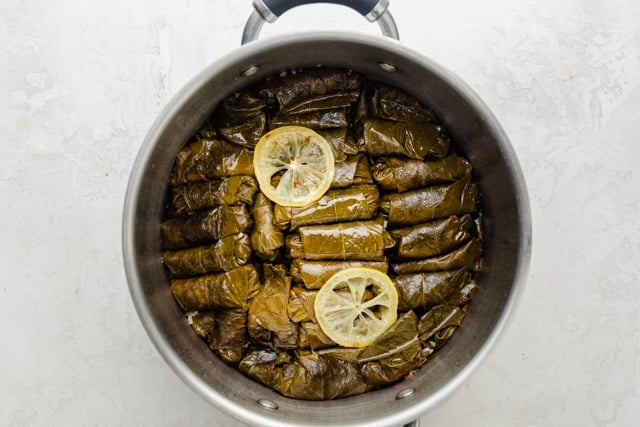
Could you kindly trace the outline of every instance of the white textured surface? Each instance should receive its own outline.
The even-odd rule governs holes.
[[[208,63],[237,47],[246,16],[251,11],[250,0],[41,1],[2,0],[0,7],[0,297],[0,426],[69,425],[243,426],[209,406],[177,378],[162,360],[145,334],[130,301],[121,261],[120,224],[125,188],[134,158],[148,127],[172,94]],[[422,426],[636,426],[640,412],[640,161],[640,3],[636,0],[498,0],[445,2],[394,0],[390,3],[404,43],[418,49],[459,74],[482,96],[504,126],[520,159],[530,192],[534,229],[534,244],[530,278],[510,326],[481,368],[448,401],[422,419]],[[348,28],[377,36],[378,28],[339,6],[316,5],[294,10],[263,31],[265,35],[309,29],[333,29]]]

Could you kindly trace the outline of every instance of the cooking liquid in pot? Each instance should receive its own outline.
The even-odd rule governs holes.
[[[166,217],[162,225],[163,261],[169,273],[173,295],[186,314],[193,329],[221,359],[252,378],[286,396],[306,400],[326,400],[358,394],[407,379],[450,339],[462,322],[477,287],[475,278],[480,268],[482,247],[478,189],[473,180],[471,163],[455,152],[455,145],[431,110],[403,91],[368,79],[350,70],[317,68],[279,74],[223,100],[203,127],[177,155],[168,190]],[[268,130],[293,125],[313,129],[327,140],[333,149],[335,171],[331,187],[321,198],[306,206],[291,207],[276,205],[260,191],[253,165],[253,148]],[[324,333],[315,316],[314,301],[319,289],[337,272],[360,266],[380,271],[391,277],[398,295],[397,321],[371,344],[358,348],[338,346]]]

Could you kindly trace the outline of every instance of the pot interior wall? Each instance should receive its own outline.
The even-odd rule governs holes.
[[[164,358],[189,385],[222,410],[253,425],[398,425],[416,418],[438,403],[463,381],[488,350],[504,323],[513,301],[514,291],[524,276],[529,255],[530,231],[527,196],[517,162],[506,137],[489,111],[462,82],[422,55],[391,41],[350,34],[314,33],[290,39],[278,38],[252,43],[211,65],[175,96],[151,129],[136,161],[127,196],[124,225],[125,262],[132,295],[145,328]],[[159,231],[166,185],[176,153],[204,122],[219,101],[244,86],[286,69],[312,67],[319,65],[350,68],[369,77],[404,89],[432,108],[444,122],[461,152],[471,160],[482,194],[485,230],[485,260],[479,279],[480,286],[464,324],[445,347],[409,381],[375,392],[335,401],[309,402],[287,399],[245,377],[219,360],[191,330],[171,294],[166,274],[160,260],[161,246]],[[276,403],[280,409],[265,409],[256,403],[263,397]],[[407,386],[417,390],[407,399],[396,399],[396,394]],[[252,77],[242,77],[241,72],[254,64],[261,66]],[[378,64],[382,61],[397,66],[397,72],[385,72]]]

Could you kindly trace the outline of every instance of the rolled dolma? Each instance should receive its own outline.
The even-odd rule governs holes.
[[[436,122],[437,120],[433,111],[421,104],[416,98],[397,88],[378,83],[366,91],[364,98],[367,103],[368,114],[374,117],[390,120],[407,122],[411,121]]]
[[[358,100],[359,94],[357,91],[349,91],[351,92],[336,93],[315,97],[283,111],[289,114],[297,114],[314,112],[324,110],[349,107],[352,104]]]
[[[242,92],[225,99],[221,105],[214,114],[214,120],[219,133],[227,140],[236,144],[252,148],[256,145],[259,139],[266,130],[266,115],[264,111],[265,104],[264,100],[254,97],[250,92]]]
[[[412,339],[418,336],[418,319],[416,315],[413,311],[409,310],[400,315],[394,324],[370,345],[361,349],[359,356],[359,362],[366,362],[374,360],[378,360],[392,355],[404,348],[409,346]]]
[[[446,305],[462,307],[468,304],[473,298],[478,288],[477,282],[473,279],[469,279],[463,287],[448,296],[445,300]]]
[[[263,264],[263,280],[262,285],[259,291],[252,300],[249,309],[249,333],[253,336],[259,335],[251,332],[253,329],[258,328],[273,332],[288,332],[290,329],[290,320],[287,314],[287,308],[291,284],[291,279],[287,274],[284,265]]]
[[[250,206],[257,191],[258,187],[257,181],[251,176],[238,175],[219,180],[198,182],[192,183],[171,188],[171,194],[170,213],[177,215],[183,215],[191,213],[198,210],[224,204],[232,205],[244,203]]]
[[[175,251],[165,251],[162,256],[163,262],[170,270],[172,277],[190,277],[215,272],[233,270],[248,263],[251,253],[250,237],[243,233],[239,234],[228,236],[218,240],[215,244],[202,246]]]
[[[396,382],[425,363],[426,359],[418,337],[418,318],[412,311],[408,311],[399,317],[395,324],[371,345],[361,350],[358,359],[362,363],[361,370],[364,379],[367,384],[378,387]]]
[[[220,139],[199,139],[180,150],[176,157],[175,170],[171,178],[171,185],[185,184],[189,182],[201,181],[218,179],[229,176],[242,175],[254,176],[253,163],[253,153],[242,147]]]
[[[401,122],[378,119],[368,119],[364,121],[363,136],[359,143],[361,146],[360,150],[368,153],[373,156],[394,156],[401,155],[420,160],[427,156],[441,158],[447,156],[449,149],[449,139],[444,135],[440,126],[429,122]]]
[[[251,235],[251,243],[254,250],[260,258],[269,261],[274,261],[277,257],[279,253],[279,249],[284,246],[284,237],[282,232],[274,226],[274,211],[273,204],[261,191],[256,197],[252,209],[252,213],[255,225]]]
[[[288,331],[282,332],[274,332],[272,336],[272,348],[279,349],[287,349],[292,350],[297,348],[298,336],[299,327],[297,323],[291,322],[289,325],[290,327]]]
[[[349,124],[347,110],[343,109],[338,109],[334,110],[326,110],[308,113],[291,115],[289,114],[280,114],[272,117],[269,124],[270,129],[274,129],[283,126],[291,126],[291,125],[307,127],[316,130],[342,128],[346,128]]]
[[[354,102],[358,99],[363,82],[362,76],[350,71],[326,69],[319,69],[315,70],[306,70],[277,77],[270,81],[259,91],[259,95],[269,103],[278,105],[280,111],[290,113],[301,113],[346,106]]]
[[[373,178],[382,189],[389,191],[403,192],[407,190],[420,188],[435,184],[453,182],[471,173],[472,168],[470,163],[464,158],[454,155],[449,155],[441,160],[427,161],[394,157],[388,157],[380,158],[371,168]]]
[[[297,232],[292,234],[288,234],[285,238],[285,245],[287,249],[289,255],[293,260],[300,259],[304,258],[304,250],[300,236]]]
[[[254,322],[249,321],[247,329],[254,343],[260,345],[258,347],[285,350],[292,350],[298,348],[299,323],[289,322],[287,331],[271,331]]]
[[[418,336],[418,319],[416,315],[413,311],[409,310],[399,316],[395,323],[369,346],[361,348],[354,348],[336,347],[320,350],[318,354],[326,355],[348,361],[363,363],[389,357],[412,345],[412,341]]]
[[[431,352],[443,346],[451,337],[455,331],[462,323],[467,312],[467,306],[461,308],[447,305],[440,305],[434,307],[420,318],[418,329],[419,339],[426,352]]]
[[[292,277],[297,278],[302,282],[307,289],[320,289],[329,278],[338,272],[349,268],[364,267],[371,268],[382,272],[386,274],[388,270],[388,263],[386,260],[382,261],[310,261],[302,258],[298,258],[293,260],[291,267],[291,273]]]
[[[467,268],[475,272],[479,271],[481,262],[482,242],[478,239],[472,239],[461,247],[443,255],[423,259],[404,262],[392,263],[391,268],[397,274],[404,274],[450,270],[463,268]]]
[[[337,359],[321,356],[314,352],[297,351],[295,359],[285,353],[280,353],[268,350],[260,350],[249,353],[240,363],[239,369],[247,375],[274,389],[285,396],[297,399],[308,400],[328,400],[363,393],[368,389],[358,368],[353,364]]]
[[[254,96],[250,91],[242,91],[234,94],[224,99],[219,105],[214,112],[208,123],[214,122],[218,127],[227,123],[238,124],[245,120],[256,116],[263,112],[266,106],[265,100],[259,97]]]
[[[248,118],[241,123],[236,125],[232,125],[228,123],[224,126],[218,129],[221,135],[227,140],[233,143],[250,148],[254,148],[261,136],[265,133],[267,122],[265,113],[261,113],[254,117]]]
[[[379,204],[379,192],[376,185],[363,185],[341,189],[331,190],[315,202],[303,207],[289,207],[276,205],[274,210],[275,218],[275,223],[279,228],[295,230],[301,226],[370,219],[376,216]]]
[[[370,385],[378,387],[394,383],[400,380],[413,370],[418,368],[424,364],[426,360],[421,344],[417,336],[416,336],[397,352],[381,359],[364,363],[361,368],[362,375],[365,382]]]
[[[331,185],[331,189],[348,187],[353,185],[372,184],[373,180],[368,159],[364,154],[358,154],[356,155],[348,156],[345,160],[336,162],[334,172],[334,178]]]
[[[307,321],[299,323],[299,332],[297,346],[300,348],[308,348],[315,350],[336,346],[337,344],[326,335],[318,324],[312,321]]]
[[[161,232],[163,243],[163,248],[169,250],[180,249],[211,242],[235,234],[246,232],[251,229],[253,222],[245,204],[238,205],[222,205],[184,217],[180,217],[164,221],[161,225]]]
[[[468,215],[464,215],[460,217],[453,215],[452,216],[413,226],[390,230],[389,233],[396,241],[397,253],[398,259],[421,259],[449,252],[453,250],[468,241],[477,234],[477,226],[473,219]]]
[[[292,349],[297,348],[298,332],[298,325],[290,320],[287,314],[287,309],[291,279],[286,273],[285,267],[281,265],[263,264],[263,283],[261,289],[250,303],[247,328],[249,335],[258,343],[269,348]]]
[[[229,272],[219,273],[192,278],[171,280],[171,290],[179,305],[186,311],[210,310],[216,308],[248,308],[248,300],[256,295],[260,286],[260,281],[254,265],[245,265]]]
[[[250,343],[246,328],[247,322],[247,311],[239,309],[221,309],[216,312],[214,327],[209,340],[209,348],[217,351],[222,360],[230,364],[235,364],[241,361],[244,352]]]
[[[198,313],[194,314],[189,317],[191,324],[191,326],[195,334],[209,344],[215,327],[215,315],[213,311],[202,313]]]
[[[308,260],[356,260],[381,261],[385,260],[384,250],[393,246],[393,241],[384,229],[382,217],[371,221],[357,221],[346,223],[329,224],[323,225],[306,226],[298,228],[299,239],[292,237],[288,241],[293,259],[299,255]]]
[[[394,193],[385,195],[382,199],[380,208],[383,213],[388,215],[388,223],[390,227],[418,224],[440,218],[444,218],[454,215],[459,215],[476,212],[478,191],[477,185],[471,182],[470,177],[465,177],[451,184],[431,186],[423,189],[409,191],[402,193]]]
[[[317,291],[304,289],[306,288],[296,286],[291,288],[287,308],[287,313],[292,322],[304,322],[309,321],[316,322],[314,304],[317,293]]]
[[[399,310],[423,310],[441,304],[446,304],[458,297],[469,277],[469,272],[465,269],[460,270],[442,271],[428,273],[406,274],[400,275],[393,279],[395,283],[398,294],[398,304]]]
[[[354,155],[358,153],[358,147],[356,141],[348,133],[348,128],[339,128],[337,129],[333,129],[319,130],[318,133],[329,142],[332,148],[335,162],[338,163],[343,161],[350,155]]]

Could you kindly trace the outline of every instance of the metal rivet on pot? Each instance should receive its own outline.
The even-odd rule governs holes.
[[[262,398],[257,400],[257,403],[263,407],[269,409],[275,410],[279,408],[279,406],[274,402],[268,399],[267,399]]]
[[[252,76],[256,74],[260,68],[260,66],[258,65],[252,65],[243,70],[240,74],[240,75],[244,77],[248,77]]]
[[[409,387],[402,389],[396,396],[396,400],[404,399],[408,397],[409,397],[415,393],[416,389],[415,387]]]
[[[379,61],[377,64],[383,71],[388,72],[397,72],[398,70],[398,68],[396,66],[389,63],[383,61]]]

